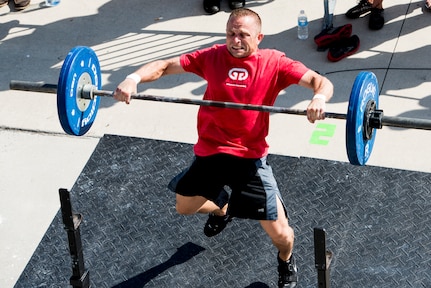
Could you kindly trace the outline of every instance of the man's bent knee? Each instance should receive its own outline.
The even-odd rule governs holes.
[[[276,229],[274,234],[270,235],[272,239],[272,240],[280,243],[287,242],[293,242],[294,238],[294,231],[291,227],[287,225],[285,226],[283,225],[280,229]]]
[[[261,224],[268,235],[272,240],[273,242],[283,244],[293,243],[294,239],[294,231],[288,224],[287,220],[284,219],[282,220],[279,219],[274,221],[266,220],[261,221]]]

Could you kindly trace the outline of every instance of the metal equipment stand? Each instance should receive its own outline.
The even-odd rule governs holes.
[[[70,199],[70,192],[66,189],[59,189],[62,216],[64,227],[67,232],[69,245],[70,254],[72,259],[72,267],[73,273],[70,279],[70,284],[75,288],[86,288],[90,287],[89,275],[89,271],[85,269],[81,238],[79,226],[82,220],[81,214],[76,214],[72,212],[72,207]]]
[[[330,276],[329,269],[333,254],[330,250],[326,250],[326,231],[322,228],[314,228],[314,237],[315,259],[315,266],[317,270],[318,274],[318,288],[330,288]]]

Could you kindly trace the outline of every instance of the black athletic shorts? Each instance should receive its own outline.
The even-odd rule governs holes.
[[[202,196],[214,202],[221,208],[228,202],[228,214],[234,217],[245,218],[260,220],[277,220],[277,213],[276,196],[280,199],[283,204],[285,212],[287,212],[271,168],[264,157],[260,159],[252,159],[242,158],[226,154],[217,154],[204,157],[195,156],[194,160],[190,166],[175,177],[172,180],[169,184],[169,189],[183,196]],[[229,195],[226,198],[227,190]]]

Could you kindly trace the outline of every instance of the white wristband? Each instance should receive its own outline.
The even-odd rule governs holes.
[[[126,79],[131,79],[135,81],[137,85],[138,84],[141,82],[141,78],[138,74],[134,73],[128,75],[127,74]]]
[[[313,99],[320,99],[325,101],[326,103],[326,96],[322,94],[315,94],[313,97]]]

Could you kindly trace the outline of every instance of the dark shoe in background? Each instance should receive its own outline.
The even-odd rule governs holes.
[[[8,4],[9,0],[0,0],[0,7],[2,7]]]
[[[314,37],[314,41],[317,45],[318,46],[317,50],[319,51],[323,51],[330,47],[333,43],[337,42],[342,39],[351,37],[352,31],[352,25],[350,24],[345,24],[345,25],[328,29],[324,29],[324,30]]]
[[[214,14],[220,11],[220,4],[221,0],[204,0],[203,2],[203,6],[205,11],[210,14]]]
[[[372,8],[369,20],[369,28],[372,30],[380,30],[384,25],[385,20],[384,17],[384,9],[374,8]]]
[[[14,1],[15,5],[15,10],[19,11],[23,10],[29,6],[31,0],[16,0]]]
[[[237,9],[240,8],[245,7],[245,0],[239,1],[231,0],[227,1],[229,2],[229,6],[231,10]]]
[[[361,0],[357,5],[347,11],[345,15],[347,16],[345,17],[352,19],[356,19],[367,13],[371,11],[372,7],[370,3],[369,4],[367,0]]]
[[[359,48],[360,44],[360,40],[358,36],[354,35],[349,38],[343,39],[336,43],[332,46],[329,49],[327,57],[331,62],[336,62],[357,52]]]

